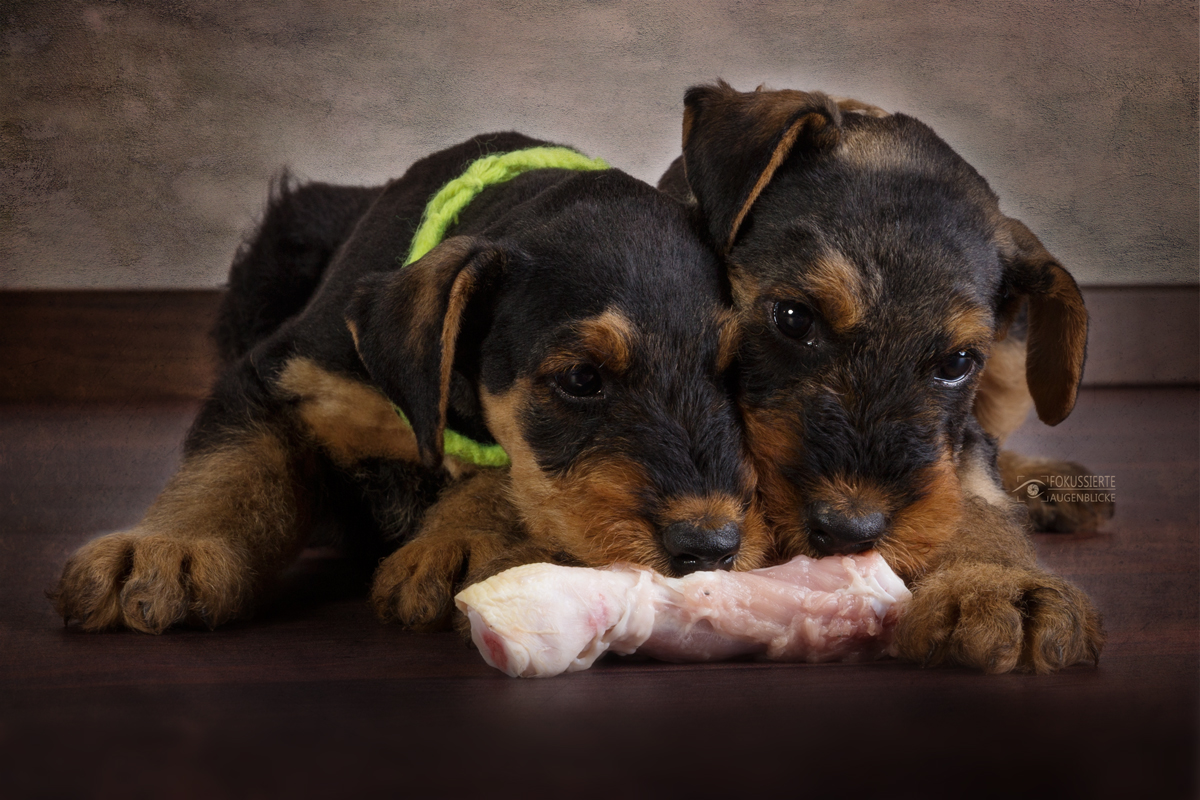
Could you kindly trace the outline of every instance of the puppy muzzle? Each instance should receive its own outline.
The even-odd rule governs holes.
[[[741,541],[741,528],[737,522],[729,522],[717,528],[707,528],[691,522],[677,522],[666,527],[662,533],[663,545],[670,556],[670,567],[679,575],[700,571],[732,569]]]
[[[809,538],[815,549],[823,555],[848,555],[862,552],[871,548],[886,534],[888,527],[887,518],[880,512],[856,514],[836,510],[827,502],[816,502],[809,509],[807,516]]]

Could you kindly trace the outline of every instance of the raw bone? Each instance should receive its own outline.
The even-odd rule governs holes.
[[[864,555],[812,559],[800,556],[783,565],[746,572],[696,572],[681,578],[666,578],[646,569],[621,565],[607,569],[582,569],[542,563],[515,567],[462,591],[455,598],[458,608],[468,615],[474,641],[488,664],[515,677],[546,677],[586,669],[607,650],[626,655],[636,651],[661,660],[685,662],[717,660],[755,653],[776,661],[859,661],[894,654],[890,633],[912,595],[877,552]]]

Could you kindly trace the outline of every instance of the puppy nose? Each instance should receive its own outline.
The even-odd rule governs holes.
[[[835,510],[826,502],[817,502],[810,508],[808,519],[810,539],[818,551],[825,555],[847,555],[867,550],[886,533],[887,523],[885,516],[879,512],[858,515],[843,513]]]
[[[672,569],[679,574],[719,569],[726,570],[731,569],[740,545],[740,526],[734,521],[717,528],[708,528],[689,522],[676,522],[665,528],[662,535],[664,546],[669,554]]]

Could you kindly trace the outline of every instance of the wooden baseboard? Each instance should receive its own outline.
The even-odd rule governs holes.
[[[194,399],[204,397],[215,376],[218,362],[210,336],[222,292],[200,291],[0,291],[0,401],[46,402],[51,401],[100,402],[151,399]]]
[[[1200,286],[1108,286],[1083,288],[1083,295],[1091,318],[1088,355],[1083,385],[1098,386],[1148,386],[1159,385],[1194,386],[1200,383]]]
[[[196,399],[204,397],[216,374],[217,360],[210,336],[221,295],[218,290],[168,291],[0,291],[0,402],[100,402],[163,399]],[[1200,385],[1200,286],[1121,287],[1087,287],[1083,292],[1093,321],[1084,384],[1090,386]]]

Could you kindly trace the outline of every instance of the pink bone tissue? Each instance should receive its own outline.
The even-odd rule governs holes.
[[[800,556],[783,565],[746,572],[697,572],[681,578],[667,578],[649,570],[622,565],[607,569],[583,569],[540,563],[513,568],[460,592],[454,599],[470,621],[473,639],[488,664],[515,677],[545,677],[586,669],[607,650],[627,656],[635,651],[662,660],[682,662],[709,661],[756,654],[770,660],[818,662],[867,660],[893,654],[891,632],[912,595],[877,552],[863,555],[812,559]]]

